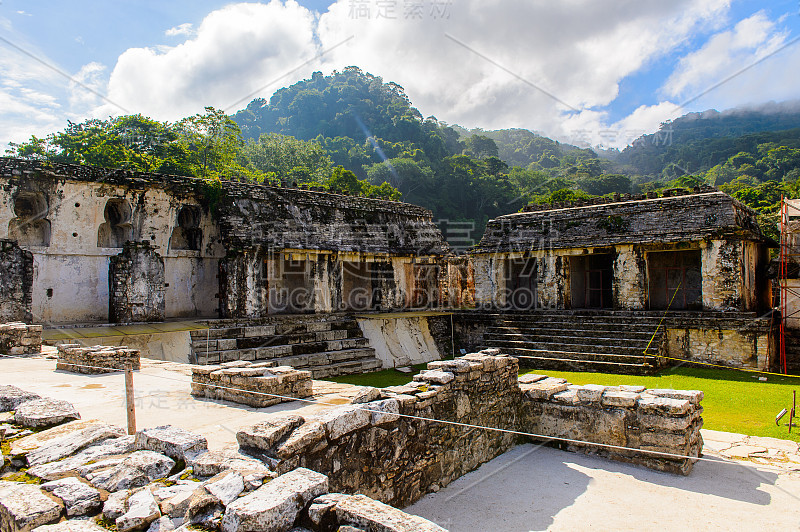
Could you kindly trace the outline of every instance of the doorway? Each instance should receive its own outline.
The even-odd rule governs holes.
[[[614,256],[610,254],[589,255],[570,257],[570,275],[572,308],[577,309],[585,308],[590,309],[608,309],[613,308],[613,275]]]

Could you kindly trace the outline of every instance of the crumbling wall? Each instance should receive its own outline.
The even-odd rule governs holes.
[[[505,304],[505,299],[506,281],[504,273],[504,261],[497,257],[490,255],[476,255],[472,257],[474,276],[474,298],[476,307],[480,309],[489,309],[496,308]]]
[[[16,242],[5,239],[0,239],[0,323],[19,321],[24,322],[32,322],[32,295],[34,271],[33,264],[33,254],[26,250],[21,249]]]
[[[14,356],[30,354],[39,354],[41,351],[42,339],[42,325],[29,325],[19,322],[12,322],[0,324],[0,353]]]
[[[241,430],[237,435],[241,450],[269,460],[279,473],[303,466],[328,475],[333,490],[367,495],[400,508],[412,503],[428,492],[435,491],[514,446],[520,439],[508,430],[536,434],[534,439],[569,438],[596,444],[570,444],[569,449],[595,453],[665,471],[688,474],[702,446],[699,430],[702,425],[701,392],[596,386],[573,387],[561,379],[526,376],[519,385],[517,359],[496,354],[498,350],[488,350],[450,360],[433,362],[409,384],[382,389],[364,388],[352,403],[315,416],[302,417],[295,414],[273,414],[257,425]],[[602,445],[623,445],[632,450],[614,450]],[[657,452],[679,454],[690,458],[665,457]],[[497,432],[480,427],[505,429]]]
[[[133,370],[140,370],[140,352],[136,349],[130,349],[124,346],[119,347],[98,345],[91,347],[85,347],[78,344],[59,344],[58,349],[58,355],[56,369],[70,372],[88,374],[101,374],[124,370],[129,367]]]
[[[564,379],[546,377],[542,375],[524,375],[519,379],[523,397],[518,430],[548,437],[592,442],[603,445],[590,445],[573,441],[560,441],[559,445],[567,450],[596,454],[619,461],[635,463],[654,469],[679,474],[688,474],[696,460],[663,455],[658,453],[668,453],[681,456],[699,457],[704,443],[700,431],[703,425],[700,403],[704,395],[701,391],[647,390],[642,386],[620,386],[616,387],[595,385],[573,386]],[[615,448],[622,447],[633,450]]]
[[[614,309],[641,310],[646,309],[647,301],[647,267],[644,254],[638,246],[630,245],[616,246],[616,257],[614,263]]]
[[[254,318],[265,317],[269,311],[269,269],[273,266],[261,250],[246,250],[236,253],[231,253],[219,262],[219,301],[220,317],[225,318]]]
[[[719,320],[715,323],[702,325],[694,323],[690,320],[672,320],[667,322],[666,329],[665,356],[678,359],[725,365],[735,367],[771,371],[777,359],[778,352],[775,332],[769,319],[742,319],[738,320]],[[664,360],[665,365],[675,365],[677,361]]]
[[[310,371],[301,371],[288,366],[275,367],[275,362],[259,362],[236,361],[216,365],[192,366],[191,395],[229,401],[254,407],[261,408],[296,399],[312,396],[312,376]]]
[[[509,449],[516,443],[516,437],[511,434],[425,421],[429,418],[499,427],[514,426],[518,401],[516,360],[508,357],[474,356],[454,361],[429,363],[430,371],[408,385],[371,391],[374,401],[337,408],[317,417],[278,414],[271,416],[264,422],[239,432],[237,438],[243,450],[277,459],[276,470],[281,473],[302,466],[328,475],[333,490],[351,493],[360,493],[400,507],[410,504],[426,493],[437,490]],[[446,368],[459,369],[458,373],[440,370]]]
[[[565,257],[554,255],[546,255],[537,259],[537,305],[539,308],[562,309],[566,307],[570,287],[569,280],[569,259]]]
[[[165,317],[165,288],[164,261],[147,240],[140,243],[134,242],[125,243],[122,253],[109,259],[109,320],[113,323],[123,323],[157,321],[163,321]]]
[[[746,310],[743,306],[743,291],[744,287],[743,270],[743,242],[736,240],[709,240],[701,250],[702,293],[703,307],[706,310],[727,311]]]

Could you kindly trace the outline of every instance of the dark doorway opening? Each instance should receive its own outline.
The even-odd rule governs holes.
[[[297,260],[283,259],[283,297],[281,298],[285,304],[285,312],[296,313],[313,312],[313,302],[311,299],[311,292],[308,286],[309,282],[308,269],[308,261],[304,260]]]
[[[342,304],[343,310],[362,311],[372,309],[372,281],[369,263],[363,262],[346,262],[342,262]]]
[[[610,254],[589,255],[570,257],[570,275],[572,308],[578,309],[583,308],[609,309],[613,307],[613,275],[614,256]]]
[[[701,259],[699,250],[686,251],[648,253],[647,258],[649,282],[649,308],[655,310],[702,310],[702,286]]]
[[[513,309],[518,310],[531,310],[537,308],[537,262],[535,258],[519,258],[507,260],[508,298],[508,306]]]

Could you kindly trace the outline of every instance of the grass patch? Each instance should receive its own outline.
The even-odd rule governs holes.
[[[521,373],[540,373],[563,378],[574,384],[621,385],[625,384],[645,386],[649,388],[693,389],[704,391],[703,407],[704,428],[714,430],[800,441],[800,427],[793,427],[792,433],[788,434],[788,413],[780,422],[780,426],[775,425],[775,416],[784,408],[791,409],[792,390],[800,391],[800,378],[783,377],[769,375],[767,383],[759,381],[757,374],[721,369],[699,369],[682,367],[666,369],[653,376],[634,376],[599,373],[548,371],[523,369]],[[800,425],[800,420],[795,419],[794,425]]]
[[[370,386],[380,388],[403,385],[409,383],[416,374],[427,367],[427,364],[419,364],[413,366],[413,373],[403,373],[393,369],[383,370],[369,373],[350,375],[346,375],[324,379],[333,382],[349,384],[361,386]]]

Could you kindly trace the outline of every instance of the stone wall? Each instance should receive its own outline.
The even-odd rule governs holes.
[[[70,372],[88,374],[101,374],[124,370],[128,367],[134,370],[140,370],[140,351],[123,346],[117,347],[99,345],[91,347],[85,347],[78,344],[61,344],[57,346],[58,354],[56,369]]]
[[[33,253],[20,248],[15,241],[0,238],[0,323],[15,321],[31,322],[32,318],[31,308],[34,271],[33,266]]]
[[[496,356],[497,350],[488,350],[450,360],[433,362],[409,384],[382,389],[364,388],[351,404],[314,416],[303,417],[293,414],[272,414],[263,422],[241,430],[237,435],[241,450],[269,460],[279,473],[303,466],[328,475],[333,490],[353,493],[358,492],[399,507],[413,503],[426,493],[437,490],[511,448],[520,440],[516,434],[484,429],[476,426],[527,432],[549,438],[572,438],[599,444],[628,446],[637,449],[698,456],[702,443],[699,434],[702,393],[601,386],[572,387],[561,379],[525,377],[518,385],[518,362],[510,356]],[[569,449],[595,453],[665,471],[688,474],[694,461],[631,451],[614,451],[601,446],[570,445]]]
[[[595,385],[573,386],[564,379],[528,374],[520,377],[520,388],[523,394],[523,405],[520,411],[519,430],[548,437],[587,441],[606,445],[637,449],[633,451],[562,440],[559,445],[568,450],[601,455],[615,460],[634,463],[658,470],[687,475],[696,460],[667,456],[658,453],[669,453],[682,456],[699,457],[702,450],[702,408],[700,404],[704,393],[699,391],[647,390],[642,386],[605,386]]]
[[[297,370],[288,366],[275,367],[275,362],[257,362],[235,361],[216,365],[193,366],[191,392],[193,396],[197,396],[229,401],[259,408],[275,405],[281,402],[291,401],[295,398],[304,398],[312,395],[312,372]]]
[[[696,324],[689,320],[676,319],[668,322],[664,352],[664,356],[680,359],[767,371],[773,370],[778,358],[777,333],[777,324],[770,319],[715,320],[709,324]],[[664,360],[664,365],[675,365],[676,361]]]
[[[14,356],[30,354],[39,354],[41,351],[42,339],[42,325],[29,325],[19,322],[13,322],[11,323],[0,324],[0,353]]]
[[[519,396],[516,384],[518,366],[514,358],[473,355],[451,362],[434,362],[427,364],[430,369],[408,385],[377,390],[368,388],[359,400],[365,403],[340,407],[317,417],[277,414],[257,425],[242,430],[237,435],[241,450],[274,459],[278,473],[303,466],[328,475],[332,490],[350,493],[360,493],[392,505],[403,507],[417,500],[426,493],[437,490],[511,448],[516,442],[516,435],[423,420],[427,418],[506,428],[515,426]],[[459,372],[441,371],[442,368],[457,368]]]
[[[123,323],[163,321],[165,317],[165,280],[163,259],[147,241],[140,242],[125,242],[122,253],[111,258],[109,266],[109,320],[113,323]]]

